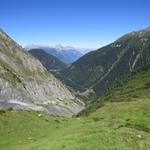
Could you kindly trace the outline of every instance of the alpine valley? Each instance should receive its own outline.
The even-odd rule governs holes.
[[[114,42],[97,50],[90,52],[69,65],[67,65],[56,57],[49,54],[44,50],[40,48],[33,49],[29,52],[24,49],[8,36],[4,31],[0,30],[0,149],[3,150],[92,150],[150,150],[150,59],[150,27],[142,30],[129,33],[121,37]]]

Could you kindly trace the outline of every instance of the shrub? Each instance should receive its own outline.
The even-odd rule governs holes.
[[[0,110],[0,114],[3,114],[7,112],[4,110]]]

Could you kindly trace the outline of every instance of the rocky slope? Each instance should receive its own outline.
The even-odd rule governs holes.
[[[64,116],[69,117],[77,113],[84,108],[84,103],[79,100],[72,94],[70,92],[66,87],[51,74],[46,71],[46,70],[38,60],[34,58],[27,52],[23,49],[5,33],[0,29],[0,109],[8,108],[21,109],[30,110],[30,109],[38,111],[46,112],[51,114]]]
[[[132,33],[127,34],[115,41],[115,42],[108,45],[95,51],[89,53],[82,57],[81,58],[59,74],[57,74],[57,77],[59,77],[67,84],[77,90],[84,91],[88,88],[93,89],[96,93],[98,95],[103,93],[114,81],[119,79],[123,76],[128,73],[136,70],[140,68],[149,64],[150,64],[150,28],[146,28],[146,29],[135,32],[130,32]]]
[[[62,70],[62,68],[63,70],[66,66],[67,65],[54,56],[51,55],[45,52],[44,50],[40,49],[33,49],[29,51],[30,54],[39,60],[48,71]]]

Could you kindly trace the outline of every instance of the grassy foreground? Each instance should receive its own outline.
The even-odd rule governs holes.
[[[43,114],[41,116],[35,112],[15,111],[11,111],[1,112],[0,117],[0,149],[3,150],[92,150],[90,149],[99,150],[149,150],[150,148],[150,100],[141,100],[126,102],[108,102],[100,109],[93,113],[88,117],[84,117],[71,119],[66,119],[58,117],[53,117]]]

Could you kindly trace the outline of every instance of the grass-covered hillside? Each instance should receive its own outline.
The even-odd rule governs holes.
[[[106,95],[100,98],[100,102],[102,100],[105,102],[98,109],[99,102],[91,107],[93,109],[97,108],[93,113],[89,108],[86,115],[80,116],[80,118],[76,118],[68,119],[40,114],[35,112],[19,111],[14,111],[10,110],[4,111],[0,111],[0,149],[3,150],[71,150],[92,150],[90,149],[99,150],[150,150],[150,96],[149,98],[150,88],[149,84],[150,82],[150,69],[149,67],[128,76],[124,78],[114,86],[111,90],[106,93]]]

